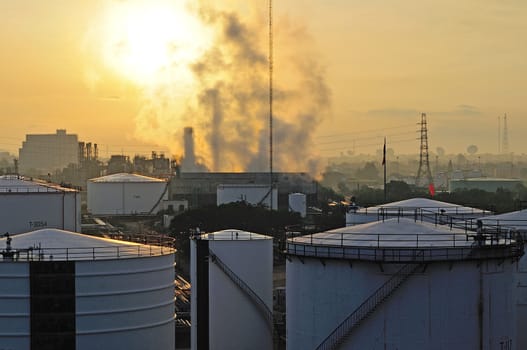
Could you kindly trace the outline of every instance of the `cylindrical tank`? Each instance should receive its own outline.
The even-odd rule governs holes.
[[[169,198],[166,192],[167,184],[165,180],[134,174],[121,173],[119,174],[113,174],[88,180],[87,185],[87,203],[88,211],[94,215],[117,215],[146,214],[155,213],[159,208],[160,200]]]
[[[267,350],[273,348],[272,331],[267,312],[272,311],[272,271],[273,267],[272,238],[259,234],[237,230],[226,230],[194,237],[191,241],[191,349],[258,349]]]
[[[351,226],[386,219],[392,217],[411,217],[420,221],[432,222],[440,224],[448,224],[481,217],[492,214],[488,211],[424,198],[413,198],[405,200],[394,202],[366,208],[360,208],[354,207],[346,213],[346,226]]]
[[[41,181],[32,180],[18,176],[7,175],[0,177],[0,232],[15,234],[45,228],[54,228],[80,232],[81,210],[80,194],[77,190]]]
[[[301,217],[304,218],[306,217],[306,213],[307,209],[306,204],[306,195],[302,193],[292,193],[288,195],[289,205],[289,211],[300,213]]]
[[[480,235],[468,236],[462,231],[404,218],[387,220],[344,228],[317,234],[289,239],[287,243],[286,288],[287,320],[287,349],[315,349],[320,345],[342,340],[341,349],[504,349],[512,349],[517,340],[515,320],[513,277],[514,261],[523,250],[523,246],[513,240]],[[332,332],[337,329],[343,330],[342,337]]]
[[[46,229],[4,238],[0,242],[0,304],[4,306],[0,311],[0,343],[4,348],[26,350],[38,348],[45,349],[74,348],[78,350],[149,349],[174,349],[174,250],[170,247],[140,244],[92,237],[65,231]]]
[[[524,254],[515,266],[515,281],[512,286],[516,286],[517,299],[516,303],[517,319],[516,326],[518,330],[517,343],[516,350],[520,350],[527,349],[527,333],[520,331],[527,328],[527,255]],[[526,241],[527,239],[527,210],[521,210],[508,213],[490,216],[481,219],[484,229],[490,232],[494,232],[498,231],[506,234],[519,235]]]

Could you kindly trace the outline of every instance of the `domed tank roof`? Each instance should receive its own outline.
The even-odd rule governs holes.
[[[235,229],[225,229],[227,230],[216,231],[218,232],[209,233],[201,235],[200,239],[213,240],[255,240],[268,239],[272,239],[272,237],[256,233]]]
[[[169,247],[155,246],[125,241],[92,236],[82,234],[58,229],[42,229],[34,231],[10,236],[11,241],[9,250],[7,246],[7,237],[3,236],[0,240],[0,251],[6,251],[19,252],[22,259],[39,260],[45,259],[64,260],[95,260],[136,257],[167,254],[174,251]]]
[[[473,240],[467,240],[466,231],[447,226],[418,221],[406,218],[392,218],[383,221],[379,221],[341,228],[306,236],[297,237],[293,238],[295,243],[309,243],[313,245],[332,245],[366,247],[378,247],[382,248],[387,247],[408,248],[467,246],[473,245]]]
[[[373,212],[379,209],[388,210],[394,210],[405,209],[412,210],[416,209],[434,211],[434,212],[444,210],[445,213],[470,213],[479,212],[483,213],[485,212],[490,213],[490,212],[483,210],[445,202],[424,198],[413,198],[366,208],[361,208],[356,212],[362,213],[369,212]]]
[[[485,225],[496,227],[503,229],[510,229],[514,230],[527,231],[527,209],[516,211],[500,214],[498,215],[486,216],[480,219],[483,223]]]
[[[144,183],[155,182],[167,182],[164,180],[160,179],[141,175],[137,174],[123,173],[117,173],[87,180],[94,183],[109,183],[136,182],[134,183],[140,182]]]

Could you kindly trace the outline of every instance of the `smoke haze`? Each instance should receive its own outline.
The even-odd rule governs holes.
[[[194,79],[193,87],[181,90],[179,77],[168,68],[163,82],[154,86],[145,86],[142,108],[136,119],[136,135],[147,141],[162,142],[173,145],[173,153],[183,155],[183,128],[191,125],[194,129],[196,155],[202,158],[205,165],[212,171],[267,171],[269,164],[269,148],[268,33],[267,15],[265,6],[250,14],[219,9],[206,2],[202,2],[192,10],[202,23],[214,32],[210,47],[188,67]],[[274,122],[274,168],[283,171],[317,171],[317,160],[312,148],[312,137],[318,125],[329,113],[331,94],[326,84],[324,68],[317,63],[319,58],[308,35],[299,27],[293,25],[285,18],[276,18],[275,31]]]

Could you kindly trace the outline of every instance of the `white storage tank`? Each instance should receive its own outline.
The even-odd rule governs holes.
[[[55,229],[45,229],[4,238],[0,240],[0,348],[21,350],[40,349],[115,350],[174,349],[174,248],[157,244],[167,243],[157,240],[155,245],[140,244],[94,237]]]
[[[493,214],[485,210],[424,198],[413,198],[404,200],[380,205],[366,208],[359,208],[355,207],[346,213],[346,226],[350,226],[360,224],[386,219],[392,217],[411,217],[420,221],[434,222],[440,224],[449,224],[459,222],[464,220],[477,218]]]
[[[89,212],[94,215],[114,215],[155,214],[161,207],[162,200],[168,200],[167,183],[165,180],[134,174],[120,173],[105,176],[88,180],[87,185],[87,207]]]
[[[274,210],[278,210],[278,192],[277,188],[273,188],[271,192],[269,185],[261,184],[222,184],[217,186],[217,206],[224,204],[238,202],[246,202],[255,205],[263,205]]]
[[[291,193],[288,197],[289,207],[289,211],[300,213],[301,217],[304,218],[306,217],[307,206],[306,201],[306,195],[302,193]]]
[[[465,231],[403,218],[384,220],[291,239],[287,240],[286,285],[286,303],[287,349],[336,349],[335,344],[341,342],[339,349],[514,349],[517,343],[513,278],[514,262],[523,252],[523,244],[510,239],[476,234],[467,236]]]
[[[517,350],[527,349],[527,333],[519,330],[527,330],[527,255],[524,254],[516,265],[514,286],[517,286],[517,325],[518,333]],[[498,232],[502,234],[520,234],[525,242],[527,239],[527,210],[521,210],[482,218],[483,228],[486,232]]]
[[[35,180],[14,175],[0,176],[0,233],[8,232],[12,234],[21,233],[43,228],[55,228],[73,231],[81,231],[81,208],[80,195],[77,190],[42,181]]]
[[[269,350],[273,348],[272,318],[272,272],[273,268],[272,237],[238,230],[226,230],[218,232],[195,236],[191,241],[191,349],[256,349]]]

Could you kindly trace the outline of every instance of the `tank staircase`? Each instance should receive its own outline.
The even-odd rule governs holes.
[[[359,306],[340,324],[316,347],[316,350],[335,350],[346,341],[353,331],[355,330],[385,301],[412,275],[424,268],[425,263],[414,263],[412,262],[405,265],[400,269],[388,280],[372,294]],[[423,255],[423,251],[419,251],[416,255],[416,259]]]
[[[211,250],[209,248],[209,256],[211,261],[233,282],[250,300],[257,308],[262,316],[265,320],[272,334],[274,331],[273,313],[261,298],[257,294],[254,290],[250,287],[236,274]]]

